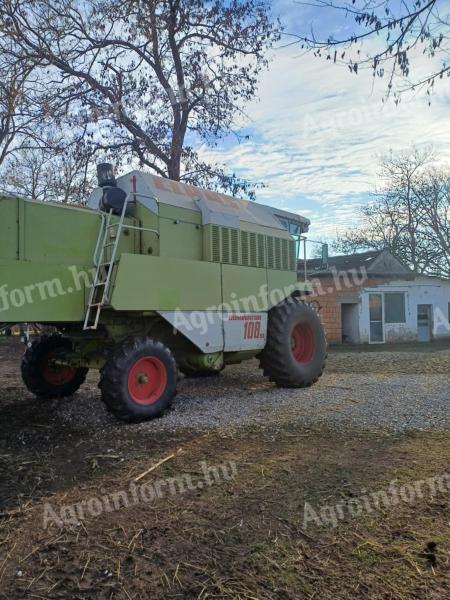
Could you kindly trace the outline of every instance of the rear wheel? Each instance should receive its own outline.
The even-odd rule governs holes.
[[[99,386],[102,393],[102,398],[108,410],[118,418],[128,422],[137,422],[151,419],[160,416],[169,408],[176,393],[177,377],[177,367],[171,351],[162,343],[149,338],[136,338],[124,342],[116,347],[102,370]]]
[[[312,309],[310,305],[296,298],[290,298],[272,309],[269,313],[267,344],[260,356],[260,367],[264,370],[264,375],[281,387],[307,387],[316,382],[324,370],[327,353],[327,347],[325,333],[318,314]]]
[[[77,368],[58,364],[58,359],[63,359],[65,355],[73,350],[72,343],[68,338],[56,334],[44,336],[33,342],[31,346],[27,348],[22,360],[21,370],[23,380],[29,391],[41,398],[56,398],[69,396],[75,393],[84,382],[88,372],[88,368]]]

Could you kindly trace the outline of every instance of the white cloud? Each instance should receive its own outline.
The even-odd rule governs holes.
[[[228,168],[251,180],[263,182],[267,187],[257,193],[258,201],[301,213],[312,220],[311,235],[317,237],[334,236],[337,230],[357,223],[357,207],[366,202],[375,185],[379,157],[391,151],[398,151],[414,145],[423,146],[433,145],[443,161],[447,161],[450,144],[450,81],[442,81],[430,108],[426,95],[406,96],[397,108],[392,101],[383,105],[382,98],[386,90],[386,82],[378,79],[372,91],[373,79],[369,70],[352,76],[343,68],[308,54],[301,56],[291,47],[276,52],[269,71],[262,77],[258,99],[246,109],[253,138],[239,145],[211,150],[204,147],[200,152],[206,157],[226,164]]]

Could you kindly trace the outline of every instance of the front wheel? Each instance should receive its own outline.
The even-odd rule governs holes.
[[[327,353],[327,344],[324,330],[317,312],[308,304],[296,298],[290,298],[270,310],[268,322],[267,343],[260,356],[260,366],[268,377],[280,387],[294,387],[298,388],[310,386],[318,380],[324,370]]]
[[[42,336],[28,347],[23,357],[21,367],[22,378],[28,390],[38,397],[51,399],[65,397],[73,395],[85,381],[88,372],[88,368],[77,368],[57,363],[63,360],[65,355],[73,350],[72,343],[69,339],[57,334]]]
[[[177,379],[177,368],[175,360],[169,348],[160,342],[146,337],[128,340],[117,346],[103,368],[99,385],[102,394],[102,398],[108,410],[119,419],[128,422],[138,422],[151,419],[160,416],[169,408],[176,393]]]

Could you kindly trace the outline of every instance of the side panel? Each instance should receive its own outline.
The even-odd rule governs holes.
[[[0,245],[0,259],[18,259],[18,200],[10,198],[0,198],[0,222],[1,226]]]
[[[167,257],[182,257],[189,260],[201,260],[203,252],[203,244],[201,226],[201,216],[199,212],[178,208],[164,204],[160,204],[160,218],[159,222],[160,234],[160,255]]]
[[[160,217],[173,220],[180,220],[180,221],[192,223],[200,225],[202,224],[201,215],[198,211],[194,210],[185,209],[177,207],[162,203],[159,203],[159,211]]]
[[[257,312],[267,310],[267,274],[266,269],[223,264],[222,267],[222,278],[224,310],[230,310],[234,312]]]
[[[85,288],[89,283],[89,272],[81,267],[18,261],[6,261],[0,260],[0,322],[70,322],[80,321],[84,318],[85,306]]]
[[[100,224],[98,213],[79,208],[2,197],[0,201],[0,322],[66,322],[82,320],[85,310],[85,289],[93,275],[89,271],[91,262]]]
[[[43,203],[25,202],[24,221],[22,225],[25,243],[25,260],[42,263],[65,264],[90,264],[97,239],[102,217],[98,213],[61,206],[54,206]]]
[[[268,298],[269,308],[277,304],[290,295],[293,291],[305,287],[301,285],[298,285],[296,273],[291,271],[269,270],[267,271],[268,283]]]
[[[204,353],[210,353],[222,351],[232,352],[263,349],[266,343],[267,323],[267,313],[224,313],[213,311],[161,311],[160,314],[176,329],[182,333],[200,350]]]
[[[0,200],[0,322],[75,322],[83,320],[86,306],[86,288],[93,279],[92,257],[98,237],[101,220],[101,213],[77,207],[17,199],[4,198]],[[124,229],[120,242],[119,253],[134,251],[137,237],[133,230]],[[112,241],[116,234],[111,228],[108,241]]]
[[[229,313],[223,315],[223,320],[225,344],[225,352],[259,349],[263,349],[266,343],[267,325],[267,313],[249,313],[245,314],[239,313]]]
[[[159,236],[152,232],[148,231],[142,231],[136,234],[137,242],[135,248],[136,253],[140,253],[148,255],[159,255]],[[136,220],[136,224],[149,229],[159,230],[159,216],[142,204],[139,201],[134,208],[134,216]]]
[[[224,335],[222,319],[222,313],[215,311],[161,311],[160,314],[164,318],[176,329],[182,333],[198,348],[204,353],[212,353],[224,350]]]
[[[203,252],[202,234],[200,226],[193,223],[164,218],[160,218],[159,224],[160,238],[160,255],[163,257],[183,257],[189,260],[201,260]]]
[[[186,260],[167,257],[158,257],[139,255],[123,254],[120,260],[111,302],[114,309],[124,311],[162,311],[185,310],[212,310],[221,304],[221,279],[220,264]]]

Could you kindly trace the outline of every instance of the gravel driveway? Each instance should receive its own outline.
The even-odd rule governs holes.
[[[105,411],[97,386],[97,373],[93,372],[85,385],[74,398],[48,402],[41,406],[40,413],[46,420],[78,430],[117,431],[140,431],[150,434],[155,431],[173,431],[183,428],[207,429],[224,426],[236,426],[252,424],[282,424],[296,422],[304,426],[325,425],[340,428],[354,427],[385,428],[396,430],[427,429],[450,429],[450,349],[427,348],[423,350],[398,352],[365,350],[351,351],[331,350],[325,373],[319,382],[311,388],[298,390],[277,388],[263,377],[256,360],[228,367],[217,377],[202,379],[185,379],[181,376],[172,410],[159,419],[141,424],[124,426]],[[12,353],[10,345],[1,344],[0,348],[1,376],[0,407],[8,407],[8,413],[14,416],[24,409],[33,410],[36,401],[24,388],[19,374],[20,348]]]
[[[191,427],[204,429],[229,425],[236,426],[257,423],[276,423],[296,422],[306,426],[322,424],[343,428],[350,426],[400,430],[423,429],[450,429],[450,388],[449,384],[450,350],[442,350],[434,352],[363,352],[330,351],[326,373],[313,388],[298,390],[276,388],[263,377],[256,361],[228,367],[217,377],[206,379],[181,379],[172,410],[160,419],[130,427],[148,432]],[[59,418],[77,428],[106,427],[123,428],[103,409],[94,376],[74,400],[65,400],[58,409]]]
[[[446,597],[450,549],[445,495],[406,501],[357,518],[349,513],[335,528],[313,525],[306,534],[303,522],[305,501],[326,509],[359,498],[363,489],[377,494],[395,480],[404,484],[434,478],[447,470],[450,426],[448,380],[450,349],[423,348],[416,351],[332,350],[324,376],[317,385],[305,390],[281,390],[264,380],[255,361],[227,368],[217,379],[181,379],[172,411],[156,421],[126,426],[106,413],[96,386],[98,374],[92,372],[87,383],[73,398],[49,402],[36,401],[25,389],[20,378],[20,345],[0,344],[0,560],[1,589],[5,598],[174,598],[190,597],[287,599],[306,598],[420,598],[434,600]],[[200,465],[224,465],[232,461],[238,465],[238,475],[218,485],[207,485],[159,499],[84,517],[74,526],[43,528],[44,507],[50,506],[60,514],[68,514],[68,508],[129,489],[130,482],[146,473],[145,483],[201,474]]]

